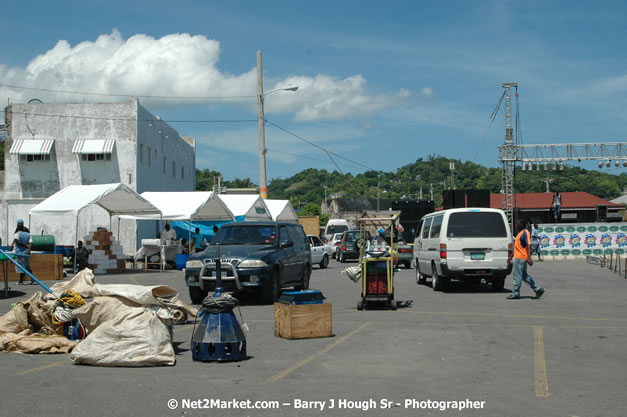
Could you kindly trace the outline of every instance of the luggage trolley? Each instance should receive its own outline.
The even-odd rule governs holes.
[[[357,220],[360,232],[359,244],[360,254],[359,258],[360,262],[362,282],[361,300],[357,304],[357,310],[368,309],[372,307],[383,307],[396,310],[396,303],[394,296],[394,228],[397,217],[390,218],[361,218]],[[368,224],[378,227],[382,224],[386,224],[385,229],[390,229],[390,245],[389,249],[375,251],[365,242],[366,230]]]

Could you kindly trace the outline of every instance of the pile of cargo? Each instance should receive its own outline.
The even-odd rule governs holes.
[[[112,233],[103,228],[100,228],[84,238],[85,246],[90,252],[88,259],[88,266],[96,275],[104,274],[125,272],[126,268],[126,259],[124,255],[122,245],[113,237]]]

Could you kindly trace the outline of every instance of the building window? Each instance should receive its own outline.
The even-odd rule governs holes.
[[[111,159],[111,155],[110,153],[104,154],[99,154],[81,154],[81,160],[86,161],[101,161],[105,160],[110,161]]]
[[[143,163],[144,159],[144,145],[142,144],[140,144],[140,156],[139,154],[140,163]]]
[[[163,160],[163,174],[166,174],[167,172],[167,159],[164,155]]]
[[[148,163],[149,167],[151,166],[152,158],[152,151],[150,147],[147,147]]]
[[[29,154],[27,155],[21,155],[19,156],[21,161],[48,161],[50,160],[50,156],[49,154],[43,155],[37,154],[35,155]]]
[[[184,180],[184,166],[181,166],[181,179]]]
[[[175,178],[176,178],[176,162],[174,161],[172,161],[172,177]]]

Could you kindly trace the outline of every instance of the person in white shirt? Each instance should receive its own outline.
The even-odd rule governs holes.
[[[176,232],[172,229],[171,228],[169,224],[165,224],[165,230],[162,232],[161,239],[162,244],[167,245],[173,245],[177,238]]]

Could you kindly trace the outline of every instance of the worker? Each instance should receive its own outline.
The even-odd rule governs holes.
[[[24,285],[24,281],[25,273],[22,269],[26,270],[32,274],[32,271],[30,267],[30,256],[32,244],[31,236],[24,224],[23,220],[19,219],[17,222],[17,226],[15,230],[14,239],[9,248],[14,251],[16,255],[15,260],[22,268],[16,265],[16,273],[19,273],[20,277],[18,285]],[[30,283],[30,285],[34,284],[32,277]]]
[[[531,237],[529,232],[526,228],[524,222],[520,221],[517,224],[518,233],[515,239],[514,246],[514,251],[510,253],[507,262],[508,266],[513,261],[513,273],[514,277],[513,281],[512,294],[506,297],[507,299],[514,300],[520,299],[520,291],[522,280],[526,282],[536,294],[535,298],[540,299],[546,290],[538,285],[529,274],[527,266],[533,266],[533,261],[531,255]]]
[[[176,233],[170,226],[171,225],[167,224],[165,225],[165,229],[163,232],[161,237],[161,241],[163,245],[173,245],[177,238]]]
[[[195,232],[192,236],[192,242],[191,246],[193,247],[195,253],[200,252],[203,250],[202,246],[203,236],[200,232],[200,228],[196,227]]]

